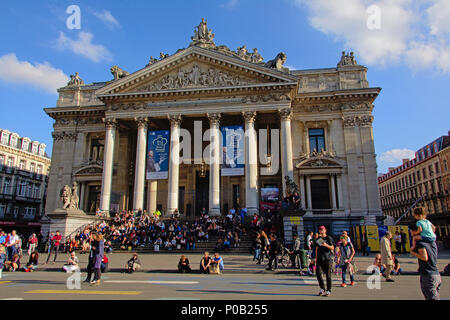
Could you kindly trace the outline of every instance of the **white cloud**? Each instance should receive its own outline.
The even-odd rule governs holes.
[[[395,63],[405,63],[412,69],[421,68],[433,69],[440,72],[450,73],[450,58],[448,52],[450,48],[450,40],[448,36],[450,32],[450,0],[381,0],[377,1],[365,0],[294,0],[296,4],[308,9],[309,19],[311,26],[320,31],[331,36],[337,41],[343,42],[345,48],[355,51],[361,62],[371,65],[379,65],[384,66]],[[367,8],[372,5],[376,5],[380,10],[380,29],[368,29],[367,23],[372,13],[367,13]]]
[[[60,32],[60,35],[57,41],[56,45],[59,50],[65,50],[67,49],[78,55],[85,57],[95,62],[104,61],[112,61],[112,55],[107,48],[102,45],[92,43],[93,35],[92,33],[82,31],[79,33],[77,41],[68,37],[62,32]]]
[[[446,0],[438,1],[432,6],[427,9],[427,13],[428,23],[431,29],[430,33],[434,35],[445,33],[450,33],[450,1]]]
[[[411,159],[415,157],[415,153],[413,150],[405,149],[394,149],[384,152],[379,156],[379,160],[384,162],[401,164],[403,159]]]
[[[117,20],[111,13],[111,12],[107,10],[103,10],[102,12],[98,12],[94,11],[93,14],[105,24],[108,28],[112,30],[112,29],[116,28],[120,29],[121,27],[120,23]]]
[[[229,0],[227,3],[219,5],[221,6],[219,7],[226,8],[230,9],[236,6],[239,2],[239,0]]]
[[[49,93],[56,94],[56,89],[65,86],[69,80],[69,77],[60,69],[53,68],[48,62],[33,64],[27,61],[19,61],[14,53],[10,53],[0,57],[0,79],[6,82],[31,85],[39,89],[42,89]]]

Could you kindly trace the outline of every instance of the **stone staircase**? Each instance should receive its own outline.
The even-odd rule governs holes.
[[[181,254],[196,253],[202,253],[208,251],[211,255],[215,250],[216,245],[218,237],[214,235],[210,235],[208,242],[195,242],[195,249],[191,250],[181,249],[176,249],[168,250],[161,247],[158,252],[154,251],[154,247],[153,244],[145,245],[130,249],[120,249],[119,245],[113,245],[113,252],[128,252],[128,251],[140,253],[177,253]],[[249,235],[242,235],[241,240],[239,247],[231,246],[229,250],[223,251],[229,254],[248,255],[251,253],[253,242]]]

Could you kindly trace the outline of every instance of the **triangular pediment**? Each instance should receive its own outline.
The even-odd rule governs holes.
[[[140,70],[110,83],[96,92],[97,96],[106,96],[111,95],[161,91],[166,90],[182,90],[194,88],[223,88],[275,84],[291,84],[296,83],[296,76],[257,64],[245,61],[206,49],[195,47],[189,47],[173,55],[152,63]]]

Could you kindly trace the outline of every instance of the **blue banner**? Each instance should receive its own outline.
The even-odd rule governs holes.
[[[244,131],[242,126],[237,125],[235,126],[227,126],[221,128],[223,143],[221,173],[222,176],[244,176],[244,165],[245,161],[244,146],[245,138]]]
[[[168,130],[161,131],[149,131],[148,134],[147,157],[146,160],[146,180],[167,179],[168,177],[169,151],[170,142]]]

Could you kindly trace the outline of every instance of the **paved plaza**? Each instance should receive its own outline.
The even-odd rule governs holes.
[[[197,254],[187,255],[194,271],[190,274],[180,274],[175,271],[180,255],[175,253],[144,254],[140,255],[144,270],[130,275],[120,272],[131,255],[130,253],[114,253],[109,255],[111,271],[102,275],[102,283],[98,288],[82,282],[80,289],[70,290],[67,286],[67,280],[70,275],[60,271],[68,254],[61,254],[55,264],[41,265],[40,271],[29,273],[21,272],[3,273],[3,278],[0,282],[0,299],[22,299],[29,300],[42,299],[46,300],[97,299],[105,300],[114,299],[148,300],[169,299],[212,300],[246,299],[257,300],[337,299],[344,300],[423,300],[419,285],[419,278],[417,274],[417,259],[402,255],[399,260],[406,275],[394,276],[395,283],[387,283],[382,279],[380,289],[368,289],[367,284],[368,275],[363,273],[373,260],[373,254],[369,257],[357,257],[358,273],[355,278],[357,283],[354,287],[340,288],[340,275],[333,275],[333,289],[331,297],[317,297],[318,287],[315,276],[300,276],[296,270],[281,267],[275,272],[265,271],[266,265],[255,265],[250,255],[222,255],[225,265],[225,272],[220,275],[202,275],[197,271],[201,255]],[[450,277],[442,276],[441,300],[450,300]],[[450,262],[450,251],[442,251],[438,263],[440,271]],[[87,264],[87,255],[78,255],[83,269]],[[47,255],[42,253],[40,260],[45,261]],[[82,269],[81,280],[85,279],[86,273]],[[23,262],[28,258],[24,255]]]

